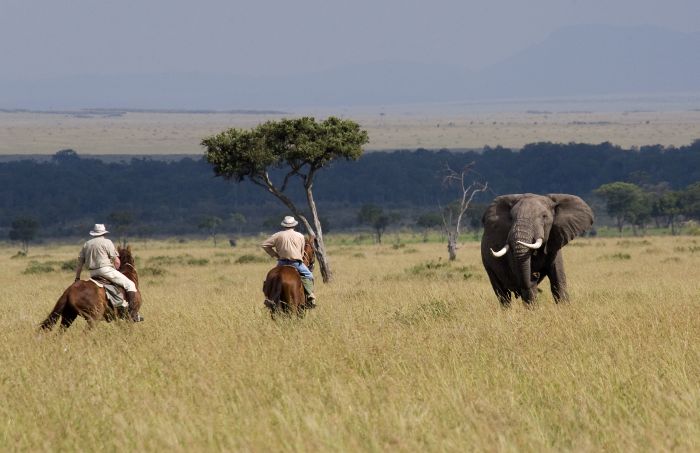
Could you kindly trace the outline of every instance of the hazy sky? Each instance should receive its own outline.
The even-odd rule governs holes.
[[[655,25],[677,31],[700,32],[700,0],[347,0],[251,0],[0,0],[0,77],[19,79],[51,77],[59,75],[182,72],[210,72],[247,75],[283,75],[308,72],[350,64],[384,61],[399,61],[452,64],[474,69],[495,62],[543,39],[557,28],[574,24]]]

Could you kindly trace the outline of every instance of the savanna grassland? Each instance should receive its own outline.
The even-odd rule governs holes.
[[[487,145],[520,148],[529,143],[548,141],[558,143],[594,143],[609,142],[624,147],[658,144],[665,146],[684,146],[698,138],[699,110],[687,110],[683,105],[674,110],[625,110],[623,104],[618,111],[575,110],[583,107],[577,104],[570,111],[524,110],[533,106],[513,106],[518,110],[483,112],[457,106],[410,106],[383,108],[348,109],[339,112],[313,111],[260,114],[252,113],[122,112],[118,114],[81,112],[50,113],[40,112],[0,112],[0,155],[33,154],[51,155],[60,149],[71,148],[82,154],[154,155],[171,154],[201,154],[200,142],[203,138],[230,128],[252,128],[264,121],[308,115],[323,118],[330,114],[354,118],[370,135],[367,150],[426,149],[480,149]],[[610,108],[605,103],[583,108]]]
[[[91,332],[80,319],[65,333],[38,334],[36,328],[73,277],[65,263],[76,256],[80,244],[31,246],[29,257],[12,258],[17,248],[0,245],[0,304],[0,451],[172,451],[234,450],[257,451],[697,451],[700,447],[700,241],[693,237],[670,237],[577,239],[564,249],[572,303],[555,306],[546,285],[535,310],[524,309],[519,301],[509,310],[500,309],[481,266],[477,241],[462,244],[456,263],[445,264],[445,244],[402,235],[400,244],[392,234],[385,245],[357,243],[349,235],[327,238],[335,282],[316,285],[320,307],[302,319],[271,321],[262,304],[261,281],[272,264],[249,238],[235,248],[203,242],[155,241],[132,243],[141,277],[144,324],[101,323]]]

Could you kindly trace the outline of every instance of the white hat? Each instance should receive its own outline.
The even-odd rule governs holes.
[[[105,234],[109,232],[106,229],[104,224],[95,224],[92,231],[88,232],[92,236],[100,236]]]
[[[290,228],[294,227],[299,224],[298,223],[293,216],[285,216],[282,222],[281,221],[281,226],[285,227],[286,228]]]

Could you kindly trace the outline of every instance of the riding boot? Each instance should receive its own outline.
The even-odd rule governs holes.
[[[137,292],[131,291],[126,293],[126,298],[130,308],[130,317],[133,322],[140,322],[145,319],[136,311],[131,308],[136,306],[136,300]]]
[[[316,298],[313,292],[314,283],[312,279],[304,278],[302,277],[301,279],[306,297],[306,306],[309,308],[315,308],[316,306],[315,300]]]

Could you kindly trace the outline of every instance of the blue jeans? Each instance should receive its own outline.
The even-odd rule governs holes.
[[[313,280],[314,279],[313,275],[306,265],[300,261],[284,259],[280,259],[278,262],[278,266],[285,266],[285,265],[294,267],[299,273],[301,277]]]

